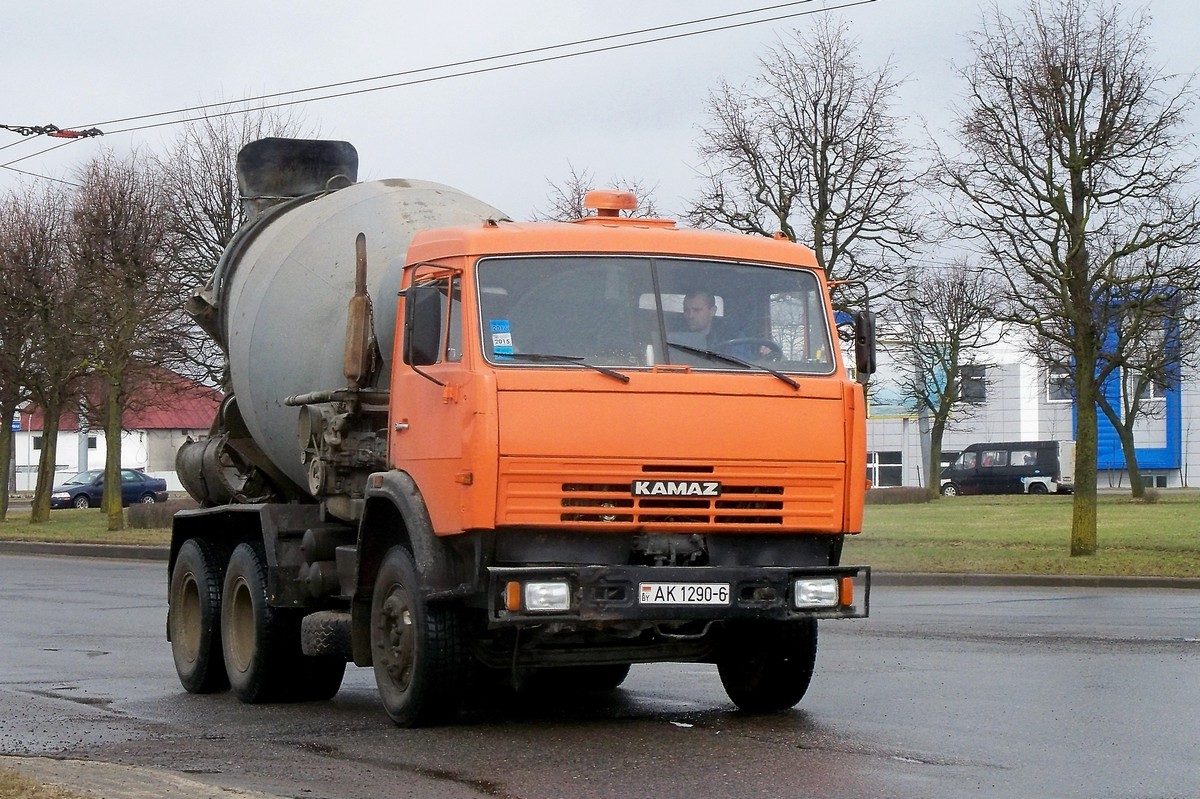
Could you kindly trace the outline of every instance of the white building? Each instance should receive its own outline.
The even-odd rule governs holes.
[[[1020,347],[1000,343],[976,355],[977,365],[965,375],[964,392],[973,398],[960,404],[943,439],[943,464],[954,458],[958,451],[975,442],[999,441],[1065,440],[1075,438],[1075,403],[1067,374],[1053,374],[1036,364]],[[1135,427],[1138,463],[1144,481],[1157,487],[1187,486],[1200,479],[1200,374],[1183,372],[1179,387],[1161,390],[1144,404],[1149,412]],[[874,486],[921,486],[925,481],[928,441],[926,425],[900,398],[895,364],[887,355],[887,343],[880,343],[879,368],[869,389],[868,476]],[[1100,488],[1129,486],[1124,457],[1116,433],[1104,415],[1099,412],[1098,461]],[[1105,386],[1118,408],[1122,381],[1118,375]]]
[[[208,434],[222,397],[220,392],[171,373],[155,375],[155,381],[134,392],[123,418],[121,467],[143,469],[149,474],[166,479],[170,491],[183,491],[175,472],[175,454],[187,437],[198,438]],[[79,411],[73,410],[61,415],[56,452],[55,485],[81,470],[105,466],[106,441],[104,431],[88,424],[81,425]],[[44,443],[44,420],[40,409],[29,408],[14,420],[14,468],[11,488],[21,492],[34,490],[38,465]]]

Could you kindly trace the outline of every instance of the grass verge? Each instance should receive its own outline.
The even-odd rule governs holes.
[[[98,509],[60,509],[51,511],[49,521],[41,524],[31,524],[29,510],[10,510],[6,521],[0,523],[0,541],[36,541],[40,542],[142,545],[167,545],[170,541],[170,530],[164,528],[134,529],[127,526],[124,530],[111,532],[107,530],[107,517]]]
[[[844,563],[865,563],[880,571],[915,572],[1200,577],[1200,494],[1189,492],[1160,492],[1154,503],[1133,502],[1126,495],[1101,495],[1097,511],[1098,555],[1083,557],[1070,557],[1071,501],[1069,496],[988,496],[943,498],[927,504],[899,505],[870,505],[866,508],[863,535],[848,539],[843,556]]]
[[[1004,496],[944,498],[921,504],[870,504],[866,509],[863,535],[848,538],[842,562],[868,564],[878,571],[911,572],[1200,577],[1200,493],[1160,491],[1156,503],[1134,503],[1125,495],[1101,495],[1098,510],[1098,555],[1087,557],[1069,557],[1072,498],[1063,496]],[[28,512],[10,512],[8,521],[0,524],[0,540],[142,545],[168,545],[169,529],[157,527],[108,532],[104,516],[97,510],[53,510],[48,524],[30,525]]]

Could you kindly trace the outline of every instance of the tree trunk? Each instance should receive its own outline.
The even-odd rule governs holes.
[[[1140,477],[1140,469],[1137,462],[1136,447],[1132,422],[1134,416],[1131,412],[1125,421],[1118,418],[1111,402],[1099,397],[1099,406],[1104,415],[1118,434],[1127,471],[1130,481],[1131,495],[1132,499],[1144,499],[1145,490]]]
[[[1140,468],[1138,464],[1133,429],[1129,427],[1119,427],[1122,450],[1124,457],[1127,471],[1130,481],[1131,495],[1132,499],[1144,499],[1145,489],[1140,474]]]
[[[941,483],[941,460],[943,447],[942,443],[945,431],[945,420],[935,415],[930,432],[930,461],[928,465],[927,486],[927,493],[930,500],[940,497]]]
[[[1080,359],[1077,363],[1076,375],[1077,393],[1077,418],[1075,468],[1075,489],[1073,497],[1070,553],[1072,557],[1095,555],[1097,550],[1097,459],[1098,449],[1095,365],[1093,359]]]
[[[7,514],[9,503],[9,488],[12,477],[11,468],[13,445],[13,434],[9,422],[12,418],[13,411],[6,407],[0,407],[0,416],[4,417],[5,423],[0,432],[0,522],[7,521]]]
[[[39,459],[36,487],[30,517],[31,525],[49,521],[50,497],[55,481],[57,440],[59,429],[59,418],[62,408],[62,401],[56,397],[50,400],[43,409],[43,424],[41,453]]]
[[[125,526],[123,512],[121,474],[122,425],[120,380],[110,378],[105,405],[106,412],[104,425],[106,441],[105,484],[103,506],[107,521],[107,530],[112,531],[123,530]]]

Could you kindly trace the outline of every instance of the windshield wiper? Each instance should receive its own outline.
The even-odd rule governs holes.
[[[534,353],[495,353],[496,360],[507,359],[514,359],[542,363],[562,363],[580,365],[626,383],[630,382],[630,376],[612,369],[588,363],[583,356],[577,356],[558,354]]]
[[[786,383],[798,391],[800,387],[796,381],[784,374],[762,364],[758,364],[729,355],[710,350],[697,348],[686,345],[668,341],[667,346],[679,349],[687,352],[714,360],[718,360],[756,370],[762,370],[767,372]]]

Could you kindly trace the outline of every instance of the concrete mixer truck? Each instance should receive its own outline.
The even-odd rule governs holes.
[[[814,673],[818,620],[865,617],[869,610],[870,567],[842,564],[843,541],[861,530],[866,469],[864,385],[874,366],[873,318],[866,309],[851,315],[840,336],[826,281],[810,250],[786,239],[682,229],[670,220],[629,217],[633,194],[601,190],[586,197],[592,213],[576,221],[525,223],[447,186],[414,180],[357,181],[357,152],[346,142],[264,139],[239,153],[237,177],[249,215],[188,310],[227,354],[227,397],[209,435],[180,449],[177,471],[200,506],[175,516],[170,544],[167,633],[181,684],[195,694],[231,689],[245,703],[326,699],[337,693],[348,664],[373,669],[383,708],[398,726],[451,721],[471,688],[571,692],[614,690],[635,664],[662,661],[711,663],[731,701],[746,712],[778,711],[800,702]]]

